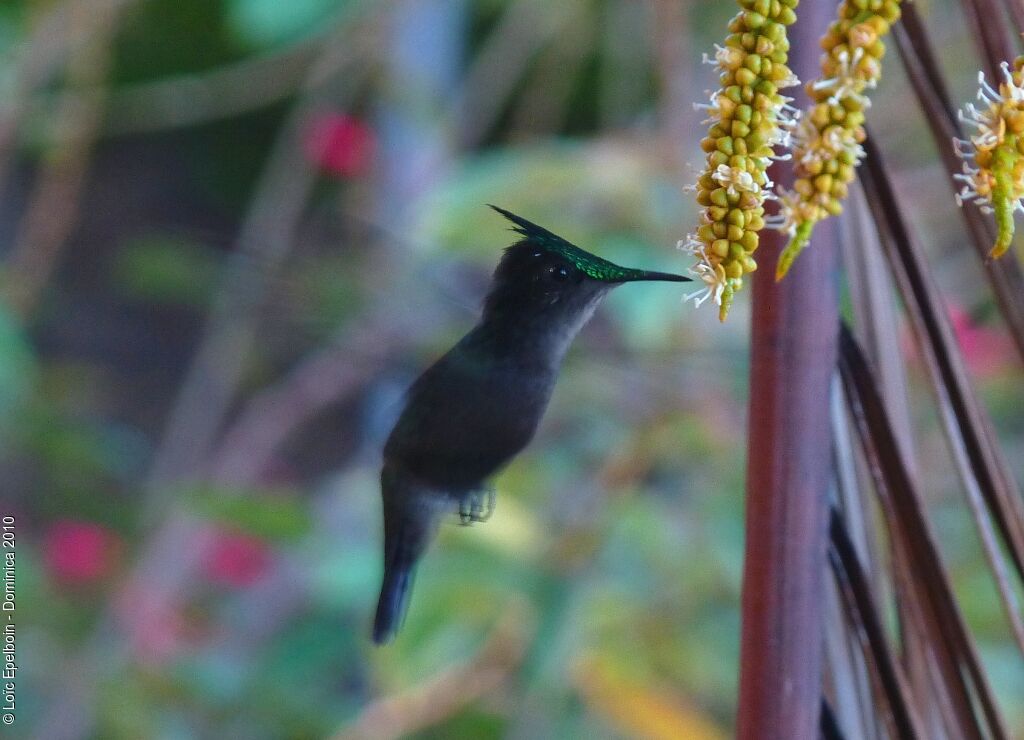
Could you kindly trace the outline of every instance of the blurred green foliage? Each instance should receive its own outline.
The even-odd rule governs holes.
[[[272,541],[293,542],[300,540],[310,530],[310,520],[308,511],[297,499],[280,493],[276,495],[253,495],[251,491],[224,489],[204,486],[175,493],[195,515],[208,521],[228,526],[256,537]]]
[[[112,279],[116,287],[128,298],[144,302],[201,308],[205,306],[213,293],[219,272],[219,265],[215,254],[203,245],[165,235],[149,235],[124,243],[112,267]]]

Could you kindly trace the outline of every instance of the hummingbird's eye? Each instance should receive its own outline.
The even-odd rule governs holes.
[[[571,276],[569,269],[563,265],[551,265],[547,267],[548,278],[556,282],[567,282]]]

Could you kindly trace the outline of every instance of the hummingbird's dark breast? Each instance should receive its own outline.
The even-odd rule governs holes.
[[[457,497],[464,492],[477,489],[527,445],[533,436],[550,397],[556,375],[543,363],[520,357],[496,357],[490,352],[475,346],[472,333],[427,370],[409,390],[406,405],[385,446],[384,455],[386,463],[400,468],[417,479]]]

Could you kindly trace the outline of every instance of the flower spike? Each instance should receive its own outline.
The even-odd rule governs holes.
[[[776,155],[774,146],[787,146],[797,122],[790,98],[780,95],[779,90],[799,83],[787,65],[789,44],[785,28],[796,20],[797,0],[737,0],[741,11],[730,21],[728,39],[704,60],[719,69],[721,87],[710,95],[710,103],[694,106],[708,113],[709,132],[700,144],[706,155],[706,167],[696,182],[697,200],[703,211],[700,226],[679,245],[697,260],[690,270],[705,286],[690,296],[698,306],[709,299],[719,307],[719,318],[724,321],[736,293],[743,286],[743,277],[757,268],[753,255],[758,246],[759,232],[765,225],[763,202],[770,197],[773,185],[765,172]]]
[[[863,148],[865,111],[871,103],[865,92],[876,87],[881,75],[881,61],[885,51],[883,38],[900,16],[900,0],[843,0],[838,9],[838,19],[832,23],[821,42],[825,52],[821,62],[822,78],[806,85],[806,90],[813,102],[792,134],[793,161],[796,178],[791,192],[780,194],[780,217],[768,222],[790,236],[790,240],[780,257],[776,269],[776,280],[782,280],[800,252],[808,245],[815,223],[829,216],[840,213],[857,165],[864,156]]]
[[[997,234],[989,257],[996,258],[1008,251],[1014,234],[1014,212],[1024,210],[1024,57],[1018,57],[1011,70],[1009,63],[1002,62],[1003,78],[996,89],[989,85],[981,71],[978,76],[979,88],[977,96],[981,108],[969,102],[959,112],[960,120],[973,131],[968,140],[953,139],[954,150],[963,161],[962,173],[953,176],[964,185],[956,196],[958,206],[971,201],[978,203],[983,212],[994,214]]]

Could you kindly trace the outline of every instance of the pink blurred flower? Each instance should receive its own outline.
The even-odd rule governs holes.
[[[233,587],[246,587],[258,581],[267,571],[271,562],[270,547],[262,540],[242,533],[230,531],[221,531],[215,538],[205,558],[204,569],[208,578],[214,582]]]
[[[320,113],[314,115],[307,125],[303,139],[304,151],[309,160],[327,173],[341,177],[356,177],[364,174],[369,170],[375,146],[375,138],[372,129],[359,119],[342,113]]]
[[[44,560],[51,575],[58,581],[67,585],[81,585],[95,582],[108,574],[116,562],[120,543],[118,537],[102,526],[89,522],[69,520],[59,520],[50,526],[44,539]]]
[[[1002,332],[975,323],[961,306],[952,303],[948,309],[960,348],[971,371],[981,377],[989,377],[998,373],[1005,369],[1012,359],[1012,348],[1009,337]]]
[[[163,663],[178,653],[187,642],[187,621],[174,605],[160,605],[151,597],[145,593],[131,593],[127,597],[117,603],[117,613],[124,624],[129,643],[136,657],[144,663],[157,664]]]

